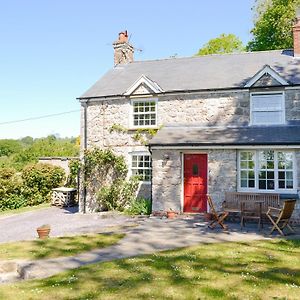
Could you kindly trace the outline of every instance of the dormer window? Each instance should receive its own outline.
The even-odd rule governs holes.
[[[152,99],[144,99],[132,100],[132,124],[134,128],[143,128],[156,127],[157,125],[157,99],[156,99],[150,98]]]
[[[267,125],[284,124],[285,122],[284,96],[284,92],[276,92],[272,93],[251,93],[251,114],[250,121],[251,125]]]

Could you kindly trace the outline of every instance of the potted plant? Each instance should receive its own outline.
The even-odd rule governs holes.
[[[167,214],[167,218],[172,219],[174,219],[177,213],[171,208],[166,212]]]
[[[45,224],[37,228],[37,232],[40,239],[45,239],[49,237],[49,234],[51,229],[49,224]]]

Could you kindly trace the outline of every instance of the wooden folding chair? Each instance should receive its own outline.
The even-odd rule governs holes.
[[[291,232],[295,232],[289,224],[289,222],[293,212],[295,206],[296,200],[286,200],[285,199],[283,208],[279,208],[269,207],[269,208],[266,214],[267,216],[270,220],[273,225],[273,226],[270,233],[271,235],[274,230],[278,230],[281,235],[283,236],[285,235],[283,231],[283,230],[286,226]]]
[[[213,220],[212,221],[208,226],[209,228],[214,229],[218,224],[225,230],[229,229],[228,228],[227,226],[223,224],[224,221],[227,216],[228,216],[229,212],[225,211],[216,211],[212,199],[210,195],[207,195],[207,198],[210,209],[210,213],[211,212],[213,216]]]

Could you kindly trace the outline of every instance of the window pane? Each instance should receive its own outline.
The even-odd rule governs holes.
[[[286,188],[291,189],[293,188],[293,181],[292,180],[288,180],[286,183]]]
[[[241,160],[247,160],[248,158],[247,152],[241,152],[240,154]]]
[[[259,174],[259,179],[265,179],[266,177],[266,172],[264,171],[260,171]]]
[[[242,168],[240,169],[247,169],[248,168],[248,164],[247,161],[241,161],[240,167]]]
[[[254,165],[255,167],[254,161],[248,161],[248,169],[254,169]]]
[[[267,189],[274,189],[275,188],[274,184],[274,180],[267,180]]]
[[[279,188],[280,188],[284,189],[285,187],[285,181],[279,180]]]
[[[248,184],[249,182],[249,188],[254,188],[255,186],[255,181],[253,180],[249,180]]]
[[[272,171],[268,171],[267,174],[267,178],[270,179],[274,179],[274,172]]]
[[[241,171],[241,178],[246,178],[247,179],[248,175],[247,177],[248,172],[246,171]]]
[[[255,178],[255,174],[254,171],[249,171],[248,174],[249,179],[254,179]]]
[[[266,189],[266,181],[264,180],[259,180],[259,189]]]
[[[286,179],[290,179],[289,180],[293,179],[293,172],[289,171],[287,171],[286,174]]]
[[[247,180],[241,180],[241,187],[247,188]]]
[[[285,179],[285,172],[280,171],[279,173],[278,171],[278,178],[281,179]]]

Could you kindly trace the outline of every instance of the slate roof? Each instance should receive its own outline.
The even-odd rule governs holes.
[[[269,65],[275,71],[286,80],[292,84],[300,84],[300,60],[293,57],[293,52],[289,50],[276,50],[269,51],[203,56],[197,57],[177,58],[147,61],[137,61],[124,65],[119,65],[109,71],[79,98],[85,98],[111,96],[118,96],[123,94],[141,75],[145,75],[160,86],[165,92],[178,91],[204,90],[215,89],[238,88],[244,87],[245,83],[261,70],[265,65]]]
[[[226,146],[273,145],[300,145],[300,122],[296,122],[292,125],[264,126],[234,127],[193,127],[185,126],[163,127],[149,142],[150,147],[159,146]]]

